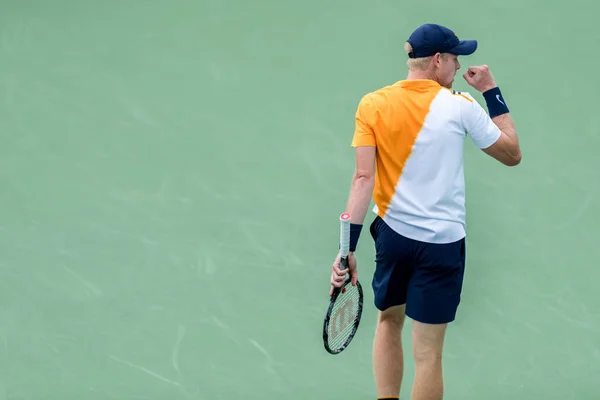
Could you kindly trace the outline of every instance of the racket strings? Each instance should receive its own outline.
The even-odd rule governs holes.
[[[342,348],[353,334],[360,310],[360,295],[358,287],[347,284],[344,291],[340,292],[332,310],[328,328],[328,344],[331,349],[338,349]]]

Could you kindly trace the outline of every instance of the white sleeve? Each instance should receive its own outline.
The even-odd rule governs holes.
[[[488,148],[498,140],[501,134],[500,130],[495,124],[479,103],[468,93],[463,92],[461,93],[471,100],[463,102],[462,115],[463,126],[466,132],[471,138],[474,143],[478,148],[483,149]]]

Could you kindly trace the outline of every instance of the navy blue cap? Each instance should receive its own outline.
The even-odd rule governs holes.
[[[477,50],[477,40],[461,40],[456,36],[454,32],[446,27],[436,24],[424,24],[417,28],[411,35],[407,41],[412,47],[412,52],[408,54],[410,58],[415,58],[432,56],[437,53],[448,53],[456,55],[471,55]]]

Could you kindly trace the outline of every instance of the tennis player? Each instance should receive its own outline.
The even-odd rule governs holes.
[[[447,325],[454,320],[460,300],[465,266],[465,188],[463,166],[463,147],[466,136],[485,153],[507,166],[515,166],[521,162],[521,152],[516,130],[504,97],[486,65],[469,67],[463,76],[467,83],[483,95],[489,115],[470,94],[451,90],[457,72],[461,67],[457,56],[469,56],[477,50],[476,40],[461,40],[448,28],[433,23],[417,27],[405,44],[408,69],[407,78],[367,94],[358,103],[352,145],[356,152],[356,164],[346,209],[352,216],[349,270],[339,270],[339,254],[332,267],[331,287],[340,287],[349,271],[355,284],[358,274],[354,253],[370,202],[373,197],[375,218],[369,229],[375,244],[376,262],[372,283],[375,305],[379,312],[373,348],[374,373],[378,399],[398,399],[403,375],[403,350],[401,334],[406,315],[413,320],[412,345],[416,371],[412,392],[412,400],[437,400],[443,398],[442,352]]]

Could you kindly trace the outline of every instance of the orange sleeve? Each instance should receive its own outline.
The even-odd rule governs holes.
[[[355,129],[351,147],[370,146],[376,146],[376,141],[375,134],[372,127],[373,116],[374,112],[373,105],[369,100],[369,98],[365,96],[360,100],[355,117]]]

